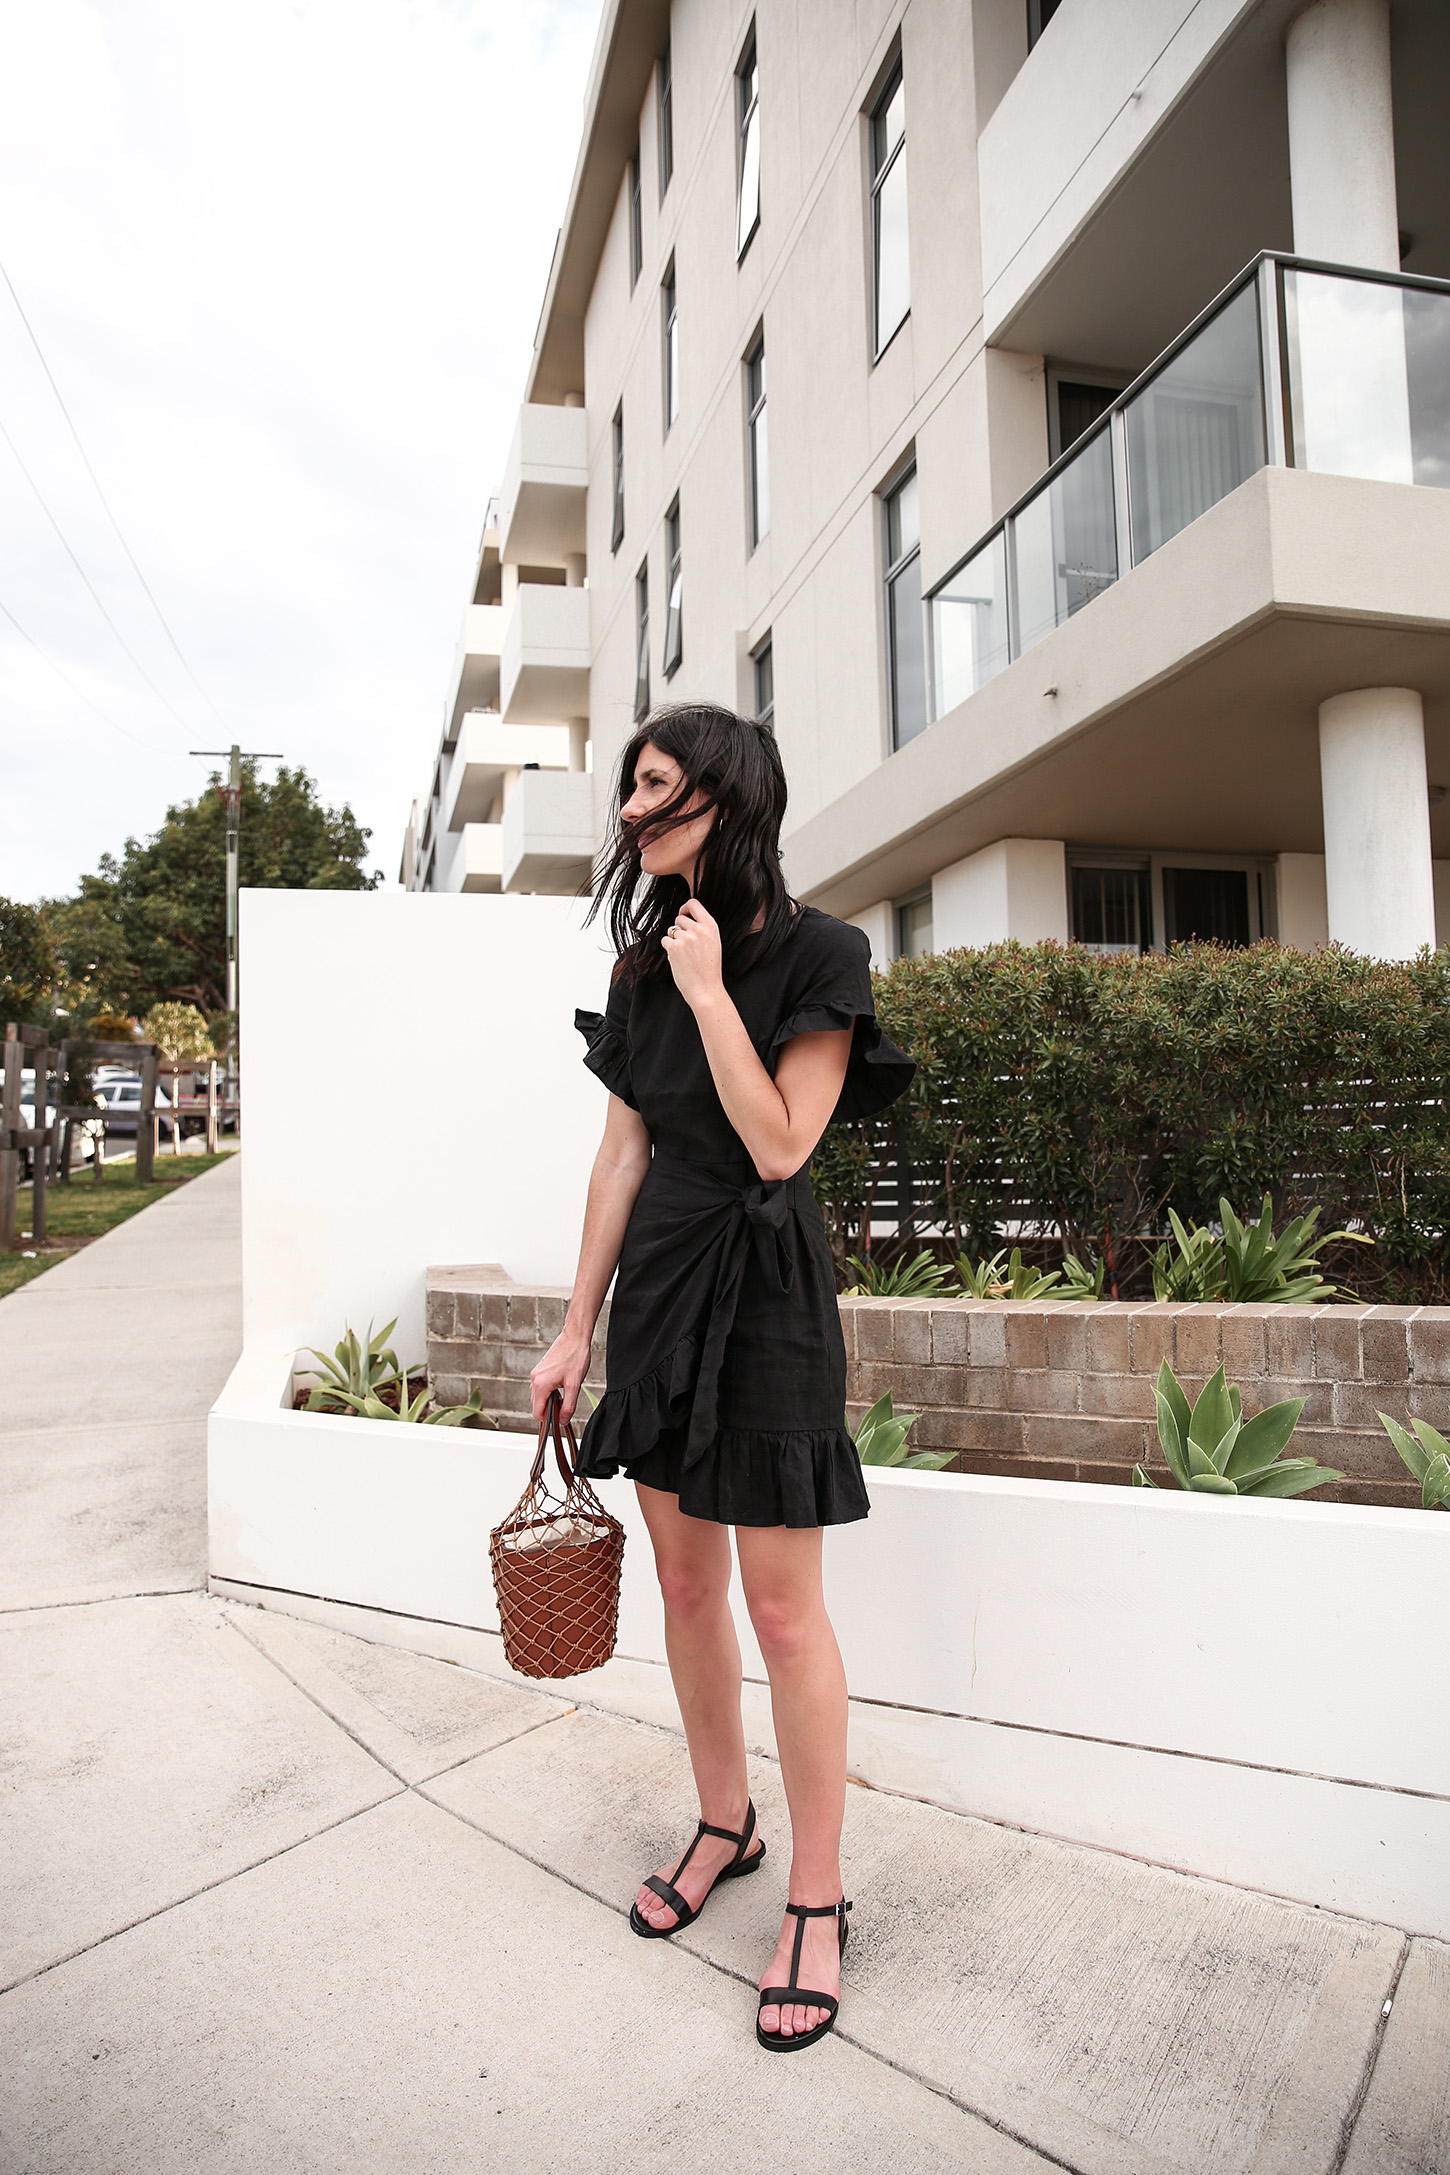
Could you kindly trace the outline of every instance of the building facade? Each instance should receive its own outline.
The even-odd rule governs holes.
[[[1442,0],[783,0],[607,0],[589,86],[582,143],[513,446],[481,549],[429,797],[410,826],[403,879],[423,888],[574,890],[604,829],[618,751],[651,703],[702,696],[772,719],[791,785],[784,854],[793,891],[867,929],[878,964],[901,952],[1018,937],[1142,949],[1193,936],[1348,946],[1384,958],[1450,939],[1450,209],[1443,149],[1450,15]]]

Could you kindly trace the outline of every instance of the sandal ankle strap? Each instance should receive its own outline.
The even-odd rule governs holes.
[[[852,1909],[852,1901],[842,1901],[824,1906],[805,1906],[790,1902],[785,1905],[786,1911],[802,1919],[834,1916],[841,1917]]]

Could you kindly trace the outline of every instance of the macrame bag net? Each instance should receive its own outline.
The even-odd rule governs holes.
[[[623,1525],[604,1509],[586,1479],[577,1473],[578,1450],[571,1424],[561,1425],[557,1392],[547,1405],[529,1483],[514,1510],[490,1535],[490,1557],[506,1659],[511,1669],[533,1678],[568,1677],[601,1667],[612,1656],[616,1638],[624,1537]],[[545,1477],[546,1452],[551,1432],[564,1495],[555,1498]]]

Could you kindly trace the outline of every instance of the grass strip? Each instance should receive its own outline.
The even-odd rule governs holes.
[[[28,1259],[24,1250],[0,1255],[0,1299],[16,1290],[133,1215],[176,1192],[180,1186],[229,1159],[230,1151],[216,1154],[157,1155],[154,1167],[160,1174],[147,1186],[137,1185],[134,1162],[105,1164],[100,1183],[95,1182],[88,1169],[76,1172],[66,1186],[51,1181],[46,1188],[47,1242]],[[33,1188],[21,1187],[17,1205],[17,1247],[30,1248]]]

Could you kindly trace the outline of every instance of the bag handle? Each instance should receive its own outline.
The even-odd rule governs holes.
[[[538,1486],[542,1480],[549,1435],[552,1434],[558,1468],[567,1494],[573,1488],[578,1457],[578,1448],[571,1421],[563,1423],[563,1433],[567,1434],[569,1449],[566,1454],[561,1433],[561,1392],[556,1389],[550,1396],[540,1423],[538,1446],[531,1476],[531,1486]]]

